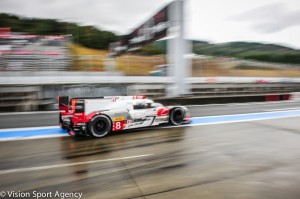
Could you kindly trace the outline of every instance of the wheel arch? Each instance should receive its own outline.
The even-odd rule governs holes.
[[[91,115],[90,116],[88,123],[92,121],[92,119],[100,115],[106,116],[110,121],[112,125],[111,124],[111,129],[109,130],[112,130],[113,122],[112,117],[111,119],[111,115],[110,117],[109,114],[104,113],[100,112],[96,112],[98,113],[95,113]]]
[[[90,135],[94,137],[101,138],[107,136],[108,134],[112,132],[113,124],[111,118],[106,114],[101,113],[97,113],[92,116],[87,124],[87,131]],[[95,125],[100,121],[98,120],[107,121],[106,124],[110,123],[110,126],[106,127],[107,128],[103,131],[101,130],[97,132],[97,130],[95,130]],[[100,118],[97,118],[98,117]]]
[[[179,125],[183,123],[186,116],[187,111],[185,107],[181,106],[171,106],[173,107],[168,107],[170,108],[169,111],[169,123],[175,125]],[[178,124],[175,123],[177,122],[172,121],[172,113],[175,109],[179,109],[178,108],[182,110],[183,111],[183,115],[182,122],[181,122]]]

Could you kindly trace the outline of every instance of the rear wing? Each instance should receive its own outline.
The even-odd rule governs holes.
[[[59,110],[62,110],[66,112],[69,112],[69,110],[73,110],[73,112],[76,108],[75,104],[76,104],[77,101],[82,101],[86,99],[94,99],[111,100],[111,102],[115,102],[121,100],[126,100],[145,99],[148,97],[142,95],[138,96],[115,96],[89,97],[81,97],[71,98],[70,101],[68,96],[58,96],[58,100]]]
[[[63,111],[68,112],[69,108],[69,97],[67,96],[58,96],[58,102],[59,110],[65,110]]]

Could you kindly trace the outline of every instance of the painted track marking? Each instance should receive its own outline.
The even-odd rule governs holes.
[[[292,110],[299,110],[300,108],[300,107],[291,107],[293,108],[289,108],[275,109],[266,110],[264,111],[271,112],[279,111]]]
[[[54,111],[40,111],[24,112],[8,112],[0,113],[0,116],[11,115],[21,115],[36,114],[47,114],[58,113],[62,111],[56,110]]]
[[[31,171],[37,171],[50,169],[66,167],[71,166],[76,166],[86,164],[91,164],[105,162],[121,160],[124,160],[138,158],[150,156],[152,156],[155,154],[146,154],[144,155],[140,155],[132,156],[117,158],[106,159],[89,161],[72,163],[60,164],[44,166],[33,167],[21,168],[16,169],[0,170],[0,175],[14,173],[26,172]]]

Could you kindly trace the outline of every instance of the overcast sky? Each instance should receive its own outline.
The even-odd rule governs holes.
[[[190,39],[204,40],[217,43],[236,41],[256,41],[266,43],[272,43],[281,44],[300,49],[300,0],[223,0],[186,0],[186,13],[185,17],[186,25],[186,37]],[[165,5],[172,1],[170,0],[50,0],[0,0],[0,12],[11,13],[28,17],[53,18],[76,22],[87,25],[94,25],[102,29],[109,30],[119,34],[126,34],[139,25]]]

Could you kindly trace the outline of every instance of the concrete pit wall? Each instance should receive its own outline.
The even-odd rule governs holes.
[[[54,85],[32,86],[4,86],[0,87],[0,112],[21,111],[51,110],[57,109],[57,96],[83,97],[93,97],[106,96],[127,95],[127,85],[110,84],[102,85],[93,84],[91,85],[81,85]]]

